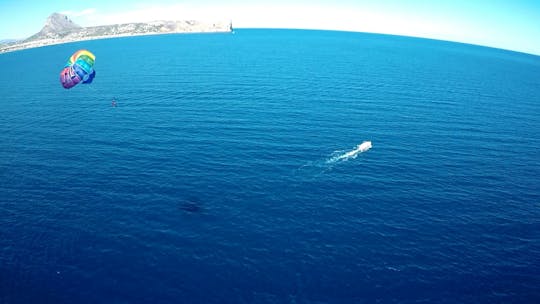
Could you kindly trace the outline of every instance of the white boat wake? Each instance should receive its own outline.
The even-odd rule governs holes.
[[[329,164],[335,163],[340,161],[344,161],[355,158],[360,154],[365,152],[372,148],[372,142],[370,141],[364,141],[355,148],[352,150],[348,151],[344,153],[342,151],[338,151],[339,154],[335,155],[327,160],[326,163]]]
[[[359,154],[366,152],[372,148],[372,141],[364,141],[351,150],[344,150],[336,151],[331,154],[329,158],[319,160],[310,162],[306,164],[295,170],[295,174],[299,174],[307,176],[319,176],[333,169],[334,166],[341,162],[344,162],[353,159],[357,158]]]

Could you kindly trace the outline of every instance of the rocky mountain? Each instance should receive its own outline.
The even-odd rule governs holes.
[[[15,50],[69,42],[128,36],[174,33],[203,32],[232,32],[232,24],[230,21],[210,22],[203,22],[194,20],[174,21],[157,21],[145,23],[133,23],[109,25],[90,27],[82,27],[76,24],[66,16],[58,13],[55,13],[48,17],[43,28],[39,32],[24,40],[5,44],[0,44],[0,53]]]
[[[70,33],[71,32],[80,30],[82,27],[76,24],[65,15],[58,13],[54,13],[48,17],[43,28],[36,34],[28,38],[27,40],[34,40],[52,38],[60,38]]]

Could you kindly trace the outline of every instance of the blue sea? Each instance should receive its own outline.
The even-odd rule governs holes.
[[[328,31],[239,29],[227,34],[181,34],[94,40],[0,54],[0,303],[392,303],[540,303],[540,57],[498,49],[426,39],[359,33]],[[59,84],[59,74],[72,52],[86,48],[96,55],[94,83],[66,90]],[[355,147],[370,140],[373,148],[362,152]]]

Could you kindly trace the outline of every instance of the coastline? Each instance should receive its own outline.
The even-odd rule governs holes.
[[[41,47],[84,41],[139,36],[175,34],[216,33],[228,33],[233,32],[231,22],[205,23],[200,23],[192,21],[178,21],[173,23],[171,28],[171,22],[157,22],[146,24],[128,24],[82,28],[81,30],[69,33],[65,37],[59,38],[54,37],[27,41],[22,41],[0,45],[0,54]],[[146,31],[150,25],[152,30]],[[95,34],[95,32],[105,32],[101,34]],[[141,26],[146,28],[140,30]]]
[[[0,47],[0,54],[8,53],[23,50],[55,45],[77,42],[94,40],[119,38],[126,37],[160,35],[183,34],[191,34],[206,33],[210,34],[217,33],[229,33],[232,31],[186,31],[184,32],[160,32],[138,33],[131,33],[112,35],[103,35],[99,36],[85,37],[78,39],[46,39],[28,42],[14,44]]]

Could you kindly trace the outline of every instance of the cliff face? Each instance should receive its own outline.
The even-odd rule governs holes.
[[[207,32],[229,32],[233,31],[231,22],[202,22],[193,20],[181,21],[157,21],[146,23],[132,23],[90,27],[82,27],[76,24],[66,16],[58,13],[55,13],[48,17],[44,27],[36,34],[22,41],[0,45],[0,53],[9,51],[55,44],[85,40],[129,36],[172,33]]]

